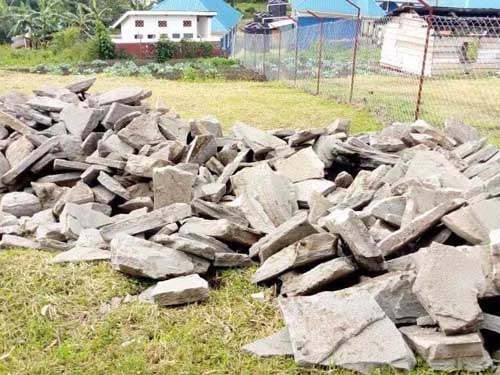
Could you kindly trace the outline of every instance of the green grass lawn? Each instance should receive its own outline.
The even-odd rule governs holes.
[[[339,370],[299,369],[290,358],[260,359],[244,354],[239,350],[243,345],[270,334],[283,326],[278,310],[269,302],[256,301],[249,296],[263,289],[248,283],[253,270],[230,270],[213,275],[210,299],[202,304],[176,308],[164,308],[136,303],[123,303],[105,313],[100,306],[110,302],[113,297],[122,297],[142,291],[151,284],[114,272],[107,263],[54,266],[47,265],[53,255],[46,252],[22,250],[0,251],[0,374],[72,374],[120,374],[328,374],[348,373]],[[380,125],[365,111],[339,104],[273,83],[245,82],[183,82],[156,80],[148,78],[121,78],[100,76],[94,90],[101,91],[124,85],[136,85],[153,90],[154,96],[149,100],[150,104],[165,103],[185,118],[213,115],[219,118],[227,130],[237,120],[266,129],[281,127],[310,127],[327,125],[340,116],[353,119],[353,129],[358,132],[376,129]],[[0,72],[0,95],[12,89],[28,92],[41,86],[69,83],[80,77],[56,77]]]

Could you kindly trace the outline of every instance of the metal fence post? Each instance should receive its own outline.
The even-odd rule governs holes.
[[[280,27],[279,29],[279,33],[278,52],[278,67],[277,78],[278,82],[280,80],[281,64],[281,56],[282,38],[282,31]]]
[[[257,46],[256,31],[254,31],[253,37],[253,41],[252,45],[254,50],[254,71],[257,71]]]
[[[266,38],[266,33],[262,34],[263,44],[262,42],[263,52],[263,62],[262,66],[263,76],[266,77],[266,58],[267,44],[266,42],[270,39]]]
[[[243,42],[243,49],[244,47],[243,56],[244,66],[247,67],[247,33],[245,32],[243,32],[244,41]]]
[[[320,33],[319,48],[318,63],[317,84],[316,95],[319,95],[320,93],[321,74],[322,68],[323,42],[324,34],[323,20],[324,21],[323,17],[320,17],[313,12],[309,11],[306,11],[314,17],[320,20]]]
[[[431,32],[433,24],[433,8],[427,4],[424,0],[418,0],[429,12],[427,19],[427,28],[425,44],[423,56],[422,67],[419,82],[416,107],[415,114],[415,121],[419,119],[420,117],[422,101],[423,87],[425,79],[425,75],[427,58],[430,39]]]
[[[350,0],[345,1],[357,9],[357,19],[356,24],[355,41],[354,45],[352,65],[351,80],[350,93],[349,98],[349,102],[352,103],[354,88],[355,79],[356,71],[357,58],[357,54],[359,39],[359,35],[361,27],[361,10],[359,6],[355,4]]]
[[[300,29],[298,21],[296,25],[297,29],[296,33],[295,52],[295,58],[294,77],[294,87],[297,87],[297,83],[298,67],[299,46],[299,31]]]

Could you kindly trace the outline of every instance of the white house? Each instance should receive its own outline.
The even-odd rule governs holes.
[[[121,35],[113,40],[117,48],[125,51],[130,54],[143,56],[143,49],[157,42],[160,38],[164,37],[174,41],[189,40],[215,43],[221,50],[229,52],[237,25],[242,15],[235,9],[223,0],[162,0],[149,11],[128,11],[114,24],[113,28],[121,27]]]
[[[121,25],[121,36],[113,39],[116,44],[155,43],[162,37],[170,39],[174,41],[179,41],[183,39],[188,40],[216,42],[221,39],[216,36],[212,35],[212,19],[217,13],[211,12],[159,11],[128,11],[113,26],[114,29]]]

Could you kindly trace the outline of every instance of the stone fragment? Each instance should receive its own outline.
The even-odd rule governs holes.
[[[353,254],[358,264],[363,268],[371,272],[379,272],[385,270],[385,261],[381,251],[371,236],[366,226],[353,210],[348,209],[336,210],[329,215],[325,220],[325,225],[331,233],[338,234],[349,247]]]
[[[137,149],[139,149],[146,145],[156,145],[166,140],[160,131],[158,125],[158,113],[150,113],[134,118],[131,123],[119,131],[117,135],[124,142]]]
[[[0,248],[4,249],[8,249],[23,248],[35,250],[51,250],[42,245],[38,241],[34,241],[26,238],[14,235],[4,234],[0,243]]]
[[[332,192],[335,188],[335,184],[329,180],[323,179],[309,179],[294,184],[295,191],[295,195],[298,202],[303,205],[307,205],[311,198],[314,193],[319,193],[324,196]]]
[[[316,128],[314,129],[309,129],[301,130],[297,132],[293,135],[288,138],[288,143],[291,147],[295,147],[305,143],[316,139],[322,135],[326,133],[326,129],[322,128]]]
[[[243,123],[239,123],[234,125],[232,130],[234,135],[239,139],[258,156],[265,154],[275,149],[282,148],[287,146],[286,142],[278,138],[259,129],[253,128]]]
[[[258,166],[244,169],[231,177],[231,184],[237,196],[247,195],[243,200],[242,210],[244,211],[246,219],[256,228],[265,232],[277,227],[291,218],[298,209],[293,186],[286,177],[275,172],[266,164],[262,164]],[[266,225],[259,225],[259,222],[264,222]]]
[[[162,168],[168,166],[169,164],[167,161],[155,158],[138,155],[129,155],[125,168],[126,172],[136,176],[149,178],[153,178],[153,170],[156,168]]]
[[[101,171],[97,177],[97,181],[104,187],[111,192],[121,197],[126,200],[131,199],[130,193],[117,181],[106,173]]]
[[[75,82],[68,85],[65,88],[70,91],[76,94],[80,94],[86,92],[92,87],[96,80],[96,78],[89,78],[91,79],[86,79]]]
[[[198,275],[190,275],[188,276],[184,276],[157,283],[152,292],[153,300],[158,304],[164,306],[171,306],[197,302],[208,299],[209,293],[208,283]]]
[[[104,239],[109,241],[119,234],[128,234],[133,235],[143,233],[147,231],[157,229],[184,219],[192,215],[191,207],[186,204],[174,204],[139,216],[132,216],[125,219],[101,228],[101,233]]]
[[[231,207],[227,205],[204,201],[199,199],[195,199],[191,204],[192,207],[195,214],[202,217],[213,219],[226,219],[230,221],[245,227],[249,226],[249,222],[245,218],[241,216],[241,212],[236,208]]]
[[[11,214],[17,217],[27,216],[31,216],[38,212],[42,210],[42,207],[40,201],[37,196],[28,193],[22,192],[12,192],[4,195],[1,199],[1,204],[0,204],[2,212]]]
[[[332,285],[336,281],[351,275],[356,271],[356,267],[350,259],[346,257],[342,257],[325,262],[320,264],[308,271],[295,278],[291,281],[282,285],[281,294],[289,297],[303,295],[309,295],[320,291],[324,288]]]
[[[211,135],[200,135],[195,137],[195,139],[191,143],[186,156],[186,162],[189,163],[199,164],[200,165],[206,162],[213,156],[217,153],[217,145],[216,141],[215,136]]]
[[[249,267],[254,265],[250,258],[247,254],[235,253],[216,253],[215,258],[213,264],[214,267],[225,268]]]
[[[455,140],[460,144],[462,144],[473,141],[477,141],[481,138],[479,132],[475,128],[466,125],[461,122],[454,119],[449,119],[445,121],[445,132],[447,136]]]
[[[287,247],[266,259],[252,277],[252,283],[258,283],[267,281],[273,279],[290,270],[327,260],[336,257],[337,251],[336,252],[337,237],[327,233],[320,233],[311,235]]]
[[[211,237],[214,237],[224,242],[240,244],[248,247],[251,246],[258,241],[261,236],[259,233],[251,229],[242,226],[225,219],[215,220],[208,220],[195,217],[188,219],[180,229],[180,233],[185,234],[198,234]]]
[[[443,203],[432,209],[422,214],[409,223],[382,240],[378,245],[383,255],[387,257],[400,249],[422,235],[430,228],[438,222],[448,213],[458,208],[463,205],[463,200],[458,199]]]
[[[492,360],[484,348],[481,336],[477,333],[473,333],[461,335],[447,336],[433,328],[424,328],[416,326],[401,327],[400,330],[411,347],[422,357],[433,370],[440,371],[464,371],[479,372],[488,370],[493,364]]]
[[[26,136],[23,136],[18,139],[12,143],[8,146],[5,152],[5,156],[10,166],[13,167],[17,166],[20,162],[30,155],[34,149],[34,145],[30,142]]]
[[[104,118],[102,122],[108,129],[113,129],[118,120],[122,119],[123,117],[132,113],[143,112],[145,107],[139,106],[130,106],[116,102],[111,105]],[[115,129],[118,131],[122,129]]]
[[[29,100],[26,104],[36,110],[47,112],[61,112],[68,104],[68,103],[58,99],[42,96],[35,96]]]
[[[148,212],[153,210],[153,200],[149,197],[138,197],[140,198],[135,198],[128,201],[118,206],[121,211],[125,213],[129,213],[138,209],[145,208],[147,208]]]
[[[407,201],[405,197],[398,196],[394,196],[376,201],[372,203],[369,207],[368,212],[373,216],[397,227],[401,226],[402,220],[403,215],[405,210]]]
[[[88,262],[110,260],[111,258],[111,252],[108,250],[103,250],[98,248],[90,247],[82,247],[78,246],[68,251],[63,252],[57,255],[48,262],[52,264],[71,263]]]
[[[263,237],[252,245],[249,251],[250,256],[253,257],[259,256],[262,263],[268,258],[282,249],[312,234],[317,233],[317,230],[308,222],[307,213],[306,211],[299,211],[299,212],[274,230]]]
[[[481,324],[481,329],[486,330],[500,334],[500,317],[495,315],[483,313],[483,321]]]
[[[193,198],[193,188],[196,177],[192,174],[175,167],[166,167],[154,169],[153,178],[154,208],[157,209],[176,203],[190,203]]]
[[[288,329],[284,328],[270,336],[256,341],[246,345],[242,349],[242,351],[251,354],[261,357],[284,356],[293,356],[293,352],[289,334],[288,333]]]
[[[65,124],[67,131],[83,140],[96,128],[102,118],[103,114],[101,110],[90,108],[86,108],[78,104],[68,104],[62,111],[60,115],[60,120]]]
[[[62,231],[67,237],[76,239],[84,229],[95,228],[100,228],[113,222],[111,218],[99,212],[83,206],[72,203],[66,203],[60,217],[60,222],[62,225]]]
[[[418,298],[433,320],[437,322],[444,333],[448,335],[475,332],[482,320],[482,312],[478,303],[478,297],[482,292],[486,285],[485,277],[480,262],[464,254],[459,250],[452,247],[441,245],[434,246],[420,251],[417,277],[413,289]]]
[[[353,183],[354,179],[353,179],[352,175],[347,172],[343,171],[337,175],[334,182],[337,187],[340,188],[349,188],[349,186]]]
[[[133,104],[145,98],[151,94],[146,92],[140,88],[136,87],[132,87],[128,86],[115,89],[104,93],[98,96],[98,102],[99,106],[103,106],[110,105],[116,102],[124,104]]]
[[[190,233],[186,234],[180,233],[170,235],[156,235],[154,241],[170,248],[210,260],[214,260],[217,253],[234,253],[228,246],[214,238],[195,233]]]
[[[334,206],[334,203],[329,200],[319,193],[313,192],[310,197],[308,204],[309,208],[309,214],[308,219],[311,224],[315,224],[324,216],[328,213],[328,210]]]
[[[276,162],[276,168],[277,172],[287,177],[293,182],[298,182],[310,179],[323,178],[325,166],[311,147],[309,147],[298,152],[286,159],[281,159]]]
[[[194,273],[195,267],[191,258],[187,255],[176,250],[165,247],[155,243],[137,238],[124,234],[119,234],[112,239],[111,244],[111,263],[114,269],[127,274],[159,280],[174,277],[188,275]]]
[[[415,366],[415,358],[397,329],[372,297],[366,292],[351,293],[344,291],[340,292],[327,292],[305,297],[279,298],[278,302],[289,333],[295,360],[300,365],[333,365],[352,370],[367,373],[384,366],[388,366],[399,369],[410,370]]]

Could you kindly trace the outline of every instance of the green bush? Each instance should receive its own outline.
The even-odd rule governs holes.
[[[212,44],[208,42],[197,42],[186,40],[182,40],[180,43],[180,56],[178,57],[185,58],[193,58],[212,57],[213,55],[214,49]]]
[[[176,43],[172,41],[165,38],[161,38],[156,45],[156,61],[160,63],[166,62],[168,60],[172,59],[177,53],[178,47]]]
[[[96,33],[95,34],[95,39],[97,40],[98,50],[98,54],[100,59],[104,59],[106,60],[115,58],[116,54],[115,53],[115,49],[110,36],[106,27],[101,21],[97,21],[95,29]]]

